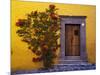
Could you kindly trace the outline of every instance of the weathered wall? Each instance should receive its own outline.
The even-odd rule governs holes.
[[[64,15],[79,16],[87,16],[86,23],[86,46],[88,58],[88,61],[92,63],[95,63],[95,50],[96,50],[95,46],[96,42],[95,44],[96,39],[95,35],[96,31],[96,20],[95,22],[96,16],[95,17],[96,11],[95,13],[96,8],[95,6],[83,5],[66,4],[60,4],[50,3],[46,3],[30,2],[22,2],[21,0],[21,2],[13,0],[11,4],[12,4],[11,9],[12,7],[11,14],[11,49],[13,53],[11,56],[11,65],[12,70],[24,70],[38,68],[43,65],[40,63],[42,62],[37,63],[33,63],[32,61],[32,57],[35,55],[29,50],[28,51],[27,44],[21,41],[21,39],[16,33],[17,28],[15,24],[18,19],[21,18],[25,18],[25,16],[26,14],[31,12],[32,10],[35,11],[33,10],[44,11],[49,5],[50,4],[54,4],[59,8],[58,12],[60,15]]]

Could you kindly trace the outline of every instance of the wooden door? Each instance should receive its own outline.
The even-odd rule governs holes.
[[[77,24],[66,24],[65,27],[65,55],[68,56],[80,56],[80,26]]]

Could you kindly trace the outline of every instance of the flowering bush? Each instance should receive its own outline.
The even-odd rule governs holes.
[[[27,14],[27,18],[25,19],[20,19],[16,22],[16,26],[19,27],[19,28],[16,33],[18,34],[18,36],[22,37],[22,41],[26,42],[27,44],[28,42],[28,47],[32,52],[38,56],[39,57],[35,58],[33,57],[32,61],[34,62],[38,62],[43,61],[44,68],[48,69],[48,68],[52,67],[54,63],[53,60],[53,59],[57,57],[56,52],[60,46],[57,42],[57,41],[60,37],[60,34],[57,34],[58,30],[59,32],[60,26],[60,20],[58,14],[55,12],[58,10],[55,5],[49,5],[49,8],[45,10],[45,12],[32,11],[31,13]]]

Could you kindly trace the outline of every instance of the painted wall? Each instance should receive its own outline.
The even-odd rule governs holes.
[[[16,34],[16,30],[18,29],[15,24],[18,19],[20,18],[24,18],[27,16],[25,16],[26,14],[31,12],[32,11],[36,10],[40,11],[44,11],[49,5],[50,4],[54,4],[59,8],[58,13],[58,14],[62,15],[79,16],[87,16],[86,23],[86,46],[88,58],[88,61],[91,63],[95,63],[95,50],[96,50],[95,46],[96,42],[95,44],[96,39],[95,35],[96,31],[96,20],[95,22],[96,16],[95,17],[96,11],[95,13],[96,8],[95,6],[83,5],[66,4],[62,4],[50,3],[46,3],[30,2],[22,2],[21,0],[21,2],[13,0],[11,4],[12,4],[11,7],[12,8],[11,13],[11,50],[13,53],[11,56],[11,62],[12,70],[26,70],[38,68],[42,66],[42,63],[41,62],[37,63],[33,63],[32,61],[32,57],[35,56],[29,49],[28,51],[27,44],[27,43],[21,41],[21,38]]]

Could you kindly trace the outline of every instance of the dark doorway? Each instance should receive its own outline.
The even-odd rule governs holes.
[[[65,24],[65,56],[80,56],[80,24]]]

